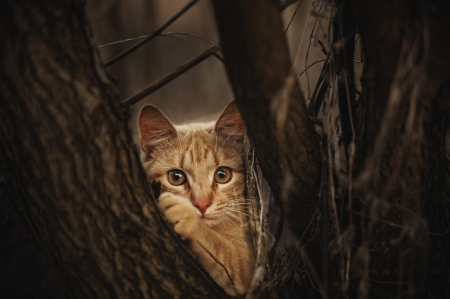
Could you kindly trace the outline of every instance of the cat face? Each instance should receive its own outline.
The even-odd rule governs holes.
[[[219,117],[216,123],[205,123],[174,126],[161,111],[152,105],[146,106],[142,109],[139,119],[139,124],[143,164],[148,176],[152,180],[159,181],[163,192],[167,191],[184,198],[192,203],[197,209],[200,217],[211,226],[217,225],[224,221],[229,221],[233,211],[237,212],[241,210],[244,200],[245,171],[243,161],[243,139],[244,133],[242,121],[236,106],[233,102],[227,106]]]

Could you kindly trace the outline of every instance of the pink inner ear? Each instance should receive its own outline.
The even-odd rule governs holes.
[[[243,122],[238,109],[234,101],[225,108],[219,117],[216,123],[215,129],[216,133],[225,136],[230,139],[236,141],[243,142],[244,133],[244,129]]]
[[[149,155],[152,153],[157,145],[171,138],[176,137],[177,133],[175,128],[169,120],[159,109],[152,105],[148,105],[143,108],[139,116],[139,120],[140,140],[142,150]]]

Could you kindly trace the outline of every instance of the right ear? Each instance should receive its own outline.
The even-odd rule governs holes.
[[[215,132],[220,135],[224,136],[228,139],[237,141],[242,143],[244,139],[244,127],[243,122],[236,104],[233,100],[232,102],[227,105],[222,112],[219,117],[216,123],[215,128]]]
[[[148,105],[143,107],[140,113],[139,118],[139,124],[140,140],[141,148],[147,155],[151,155],[157,145],[169,139],[177,136],[177,132],[175,128],[168,118],[162,113],[159,109],[152,105]]]

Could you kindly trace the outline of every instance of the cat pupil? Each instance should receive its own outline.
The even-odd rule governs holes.
[[[218,173],[218,174],[220,178],[224,178],[226,175],[224,171],[223,170],[219,170]]]

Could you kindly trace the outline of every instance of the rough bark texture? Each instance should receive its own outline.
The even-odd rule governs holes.
[[[450,12],[450,5],[441,1],[383,1],[353,1],[354,12],[359,27],[365,59],[365,66],[362,96],[360,100],[361,113],[356,170],[360,175],[354,189],[360,195],[354,198],[353,207],[361,216],[357,255],[369,271],[370,291],[367,285],[359,285],[359,296],[374,298],[384,298],[396,295],[400,298],[423,298],[430,290],[436,298],[445,298],[449,296],[445,281],[448,277],[449,259],[448,225],[443,199],[445,162],[444,141],[449,118],[449,79],[450,57],[445,53],[450,46],[447,36],[450,29],[447,17]],[[370,254],[370,264],[366,259]]]
[[[298,237],[302,236],[318,205],[318,189],[320,182],[320,152],[314,135],[312,123],[307,114],[304,98],[297,81],[292,73],[289,55],[284,35],[277,0],[252,0],[248,1],[232,0],[213,0],[214,8],[228,75],[231,82],[236,100],[244,120],[250,140],[254,148],[261,167],[276,199],[282,201],[290,226]]]
[[[191,255],[185,251],[178,238],[163,220],[153,199],[131,138],[126,119],[118,109],[118,98],[95,50],[85,18],[81,1],[28,1],[13,0],[1,2],[0,37],[2,44],[0,48],[0,169],[7,177],[5,195],[16,211],[26,229],[32,233],[36,242],[56,268],[65,285],[68,298],[203,298],[226,297],[220,289],[198,265]]]

